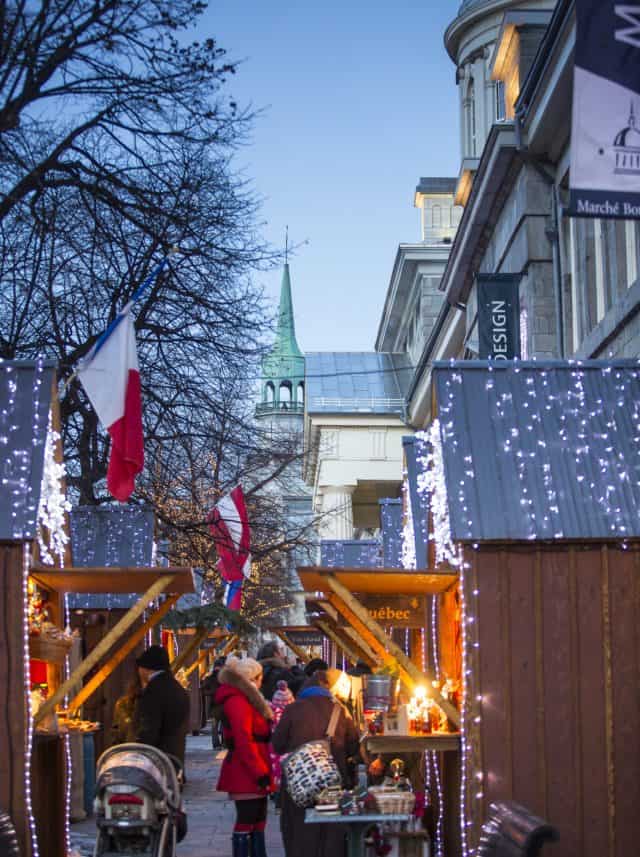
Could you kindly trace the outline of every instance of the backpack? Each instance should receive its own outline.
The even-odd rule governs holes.
[[[331,742],[334,736],[342,710],[339,703],[335,703],[328,724],[324,739],[306,742],[282,760],[282,769],[286,778],[286,788],[293,802],[300,807],[308,807],[313,805],[317,797],[325,787],[341,784],[341,777],[338,767],[331,753]]]

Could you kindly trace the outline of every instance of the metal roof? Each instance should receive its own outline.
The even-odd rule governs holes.
[[[153,565],[154,514],[150,507],[129,505],[115,506],[78,506],[70,512],[70,525],[73,565],[80,567],[148,567]],[[71,609],[127,608],[137,601],[138,595],[108,594],[69,594],[69,605]]]
[[[47,361],[0,361],[0,541],[29,540],[35,538],[37,511],[40,499],[45,446],[55,363]]]
[[[405,394],[413,372],[408,355],[382,352],[312,352],[306,354],[306,389],[307,409],[308,413],[402,413],[404,409]]]
[[[614,539],[640,538],[640,366],[636,361],[512,362],[463,361],[433,364],[452,537],[454,541]]]
[[[419,183],[416,187],[416,193],[421,193],[425,194],[432,193],[449,193],[453,194],[458,183],[458,179],[454,177],[421,177]]]

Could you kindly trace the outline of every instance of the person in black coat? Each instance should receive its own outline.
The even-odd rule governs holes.
[[[296,686],[296,681],[294,676],[284,660],[284,650],[276,641],[264,643],[260,649],[256,658],[263,668],[263,680],[261,690],[264,697],[270,701],[274,694],[279,680],[284,680],[291,689]]]
[[[138,704],[137,719],[136,742],[148,744],[176,757],[184,764],[186,741],[189,723],[190,703],[188,694],[171,674],[168,652],[160,645],[152,645],[139,656],[136,663],[143,688]]]

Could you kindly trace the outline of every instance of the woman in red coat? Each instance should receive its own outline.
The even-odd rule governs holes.
[[[228,792],[236,804],[237,817],[233,835],[233,857],[266,857],[265,836],[267,809],[267,797],[272,788],[272,783],[269,750],[272,710],[259,691],[262,680],[262,666],[251,658],[228,658],[218,677],[220,685],[215,694],[215,704],[221,710],[224,742],[228,752],[223,762],[217,789]]]

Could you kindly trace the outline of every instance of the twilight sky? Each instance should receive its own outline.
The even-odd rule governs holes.
[[[420,175],[457,175],[459,164],[458,108],[454,66],[444,49],[442,35],[458,8],[459,0],[340,0],[212,0],[197,37],[214,36],[232,59],[244,60],[237,74],[227,86],[238,102],[265,111],[256,121],[251,142],[235,160],[263,198],[264,236],[271,242],[283,247],[286,223],[293,243],[309,241],[290,261],[298,339],[302,350],[372,350],[380,314],[398,244],[420,240],[419,217],[412,195]],[[258,278],[276,300],[279,292],[280,270]]]

